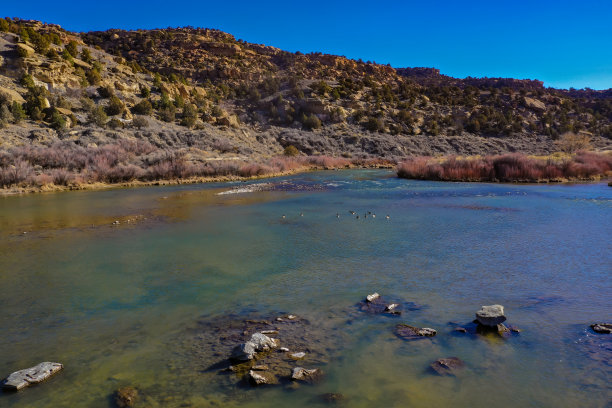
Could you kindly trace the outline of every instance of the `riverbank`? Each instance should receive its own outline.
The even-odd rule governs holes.
[[[108,189],[171,185],[192,184],[257,180],[285,176],[313,171],[367,168],[372,169],[381,168],[392,169],[396,167],[396,163],[382,160],[370,160],[360,164],[339,162],[335,164],[331,163],[329,165],[319,164],[295,167],[279,171],[262,172],[257,174],[249,175],[234,174],[210,176],[195,176],[184,178],[173,178],[150,180],[133,180],[115,183],[107,182],[75,182],[63,184],[48,183],[40,185],[31,185],[11,186],[0,189],[0,196],[5,196],[37,193],[71,191],[88,190],[104,190]],[[260,164],[251,164],[247,166],[258,168]]]
[[[459,158],[453,156],[441,158],[425,157],[416,157],[400,163],[398,167],[398,178],[440,181],[483,182],[554,183],[584,181],[598,181],[612,176],[612,153],[580,152],[573,155],[530,156],[519,154],[509,154],[494,156],[482,156]]]

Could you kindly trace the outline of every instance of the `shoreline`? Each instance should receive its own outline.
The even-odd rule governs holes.
[[[41,186],[13,187],[0,189],[0,197],[6,197],[33,194],[78,191],[100,191],[104,190],[159,186],[166,186],[196,184],[232,182],[268,179],[318,171],[362,169],[395,169],[396,175],[398,171],[398,166],[380,164],[367,166],[353,165],[334,167],[315,166],[251,176],[228,175],[207,177],[203,176],[184,178],[162,179],[146,181],[138,180],[116,183],[96,182],[64,185],[48,184]],[[608,186],[612,187],[612,178],[608,175],[601,175],[593,177],[577,178],[533,179],[499,180],[466,179],[456,180],[442,180],[431,178],[410,178],[397,175],[397,177],[408,180],[433,181],[449,183],[478,183],[511,184],[584,184],[603,182],[607,182]]]
[[[364,166],[356,165],[351,165],[335,167],[313,166],[251,176],[230,175],[218,176],[200,176],[185,178],[162,179],[146,181],[140,180],[135,180],[126,182],[112,183],[100,182],[63,185],[47,184],[42,186],[12,187],[0,189],[0,197],[5,197],[32,194],[77,191],[96,191],[116,189],[158,186],[166,186],[186,184],[195,184],[216,183],[257,180],[274,178],[317,171],[336,170],[365,169],[393,169],[397,167],[395,166],[381,164]]]

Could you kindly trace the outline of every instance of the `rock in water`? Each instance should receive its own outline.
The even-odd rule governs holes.
[[[404,324],[398,324],[395,329],[395,334],[399,337],[405,340],[412,340],[435,336],[437,332],[436,330],[429,328],[420,328]]]
[[[372,302],[380,297],[380,295],[376,292],[372,294],[366,296],[366,299],[368,302]]]
[[[482,306],[480,310],[476,314],[476,320],[482,325],[491,327],[495,327],[499,324],[503,323],[506,319],[504,312],[504,307],[501,305],[491,305],[487,306]]]
[[[36,366],[18,371],[11,374],[2,382],[2,387],[7,390],[18,390],[43,381],[50,377],[62,369],[63,365],[59,363],[49,362],[42,362]]]
[[[314,383],[321,379],[322,374],[321,370],[316,368],[314,369],[306,369],[302,367],[295,367],[292,371],[291,379],[296,381],[300,381],[310,383]]]
[[[343,394],[337,393],[326,393],[318,396],[318,400],[322,402],[329,403],[339,403],[343,402],[347,399],[346,398]]]
[[[593,324],[590,326],[596,333],[605,334],[612,334],[612,324],[608,323],[595,323],[597,324]]]
[[[123,387],[116,391],[114,396],[114,400],[117,407],[122,408],[127,408],[132,407],[135,405],[138,394],[138,390],[132,387]]]
[[[291,353],[290,356],[292,359],[297,360],[305,358],[306,354],[305,352],[298,352],[294,353]]]
[[[456,370],[463,368],[465,364],[463,361],[456,357],[445,358],[439,359],[432,363],[430,366],[433,371],[440,375],[454,375]]]
[[[250,383],[254,386],[278,384],[278,379],[273,374],[266,372],[250,370],[248,374],[248,378]]]
[[[252,360],[257,352],[264,352],[278,347],[278,341],[267,336],[261,333],[254,333],[249,341],[238,346],[233,350],[231,358],[235,360],[243,361]]]

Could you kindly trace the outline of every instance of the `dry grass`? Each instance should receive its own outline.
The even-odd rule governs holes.
[[[221,178],[249,178],[283,174],[314,169],[333,169],[353,167],[392,167],[397,163],[376,159],[365,159],[351,160],[346,158],[325,156],[274,157],[266,161],[252,162],[231,160],[223,161],[206,161],[200,156],[196,156],[185,150],[170,151],[157,149],[149,143],[135,140],[122,140],[116,143],[99,146],[83,147],[71,142],[63,142],[48,146],[23,146],[0,152],[0,186],[5,190],[19,188],[30,191],[37,188],[41,190],[52,190],[63,186],[73,188],[86,185],[99,185],[141,182],[147,183],[162,180],[216,179]]]

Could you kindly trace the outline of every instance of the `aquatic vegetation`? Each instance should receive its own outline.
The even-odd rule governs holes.
[[[520,154],[508,154],[504,155],[459,159],[453,156],[443,159],[439,159],[428,157],[417,157],[401,163],[397,171],[399,177],[413,179],[449,181],[499,181],[504,182],[525,181],[529,182],[538,181],[559,181],[576,179],[583,180],[600,178],[612,172],[612,155],[603,153],[587,152],[580,152],[569,158],[535,158]]]

